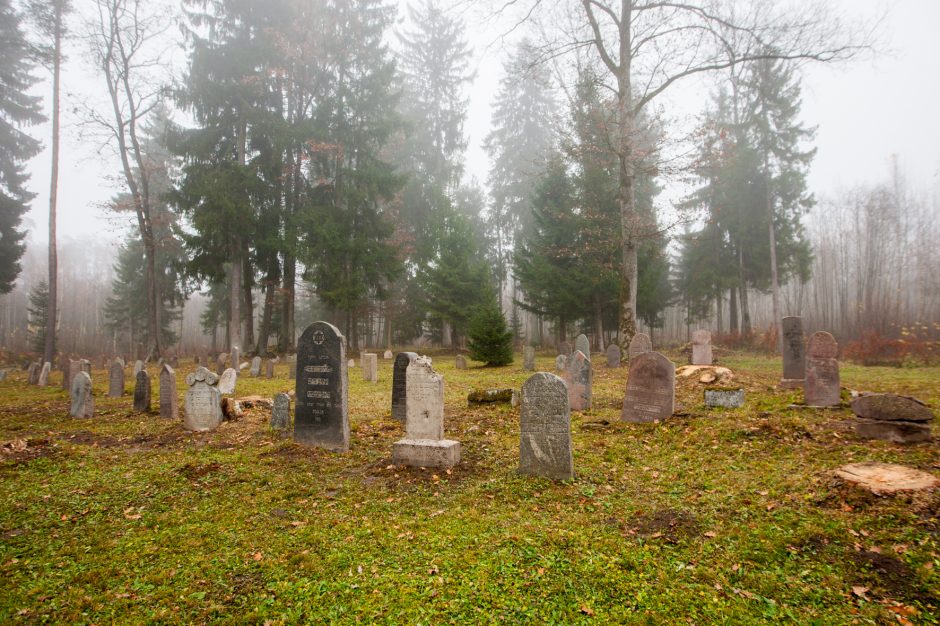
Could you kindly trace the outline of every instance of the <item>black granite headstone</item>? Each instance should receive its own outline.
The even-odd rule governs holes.
[[[298,342],[297,350],[296,403],[294,422],[294,439],[300,443],[318,446],[337,451],[347,451],[349,447],[348,388],[345,339],[336,327],[323,321],[315,322],[306,328]]]

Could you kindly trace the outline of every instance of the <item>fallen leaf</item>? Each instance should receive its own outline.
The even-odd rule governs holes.
[[[852,593],[859,597],[867,600],[866,593],[870,590],[866,587],[862,586],[852,586]]]
[[[708,538],[713,538],[717,537],[717,533],[713,531],[708,531],[704,533],[704,536]]]
[[[253,560],[257,561],[261,561],[263,558],[263,556],[261,552],[257,552],[252,555]]]
[[[591,608],[586,605],[582,604],[579,610],[583,614],[587,615],[588,616],[594,616],[594,612]]]

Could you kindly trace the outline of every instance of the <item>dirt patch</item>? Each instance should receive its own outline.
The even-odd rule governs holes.
[[[178,473],[190,480],[197,480],[213,473],[220,471],[222,467],[220,463],[214,462],[210,463],[202,464],[187,463],[178,469],[177,472]]]
[[[50,439],[44,438],[27,438],[25,439],[16,439],[4,442],[0,446],[0,461],[16,464],[27,462],[39,458],[52,456],[55,452],[55,445]]]
[[[174,446],[189,437],[189,433],[181,428],[172,428],[162,432],[148,435],[142,435],[135,437],[127,442],[131,445],[137,446],[143,449],[150,449]]]
[[[929,592],[925,592],[915,571],[898,558],[872,551],[865,550],[858,552],[850,553],[850,559],[857,567],[854,575],[857,582],[871,586],[875,592],[895,598],[911,601],[918,600],[928,602],[938,599]]]
[[[99,448],[111,448],[119,446],[123,443],[120,439],[109,436],[96,434],[89,431],[77,431],[70,434],[65,434],[60,438],[64,441],[79,445],[86,445]]]
[[[668,508],[649,513],[641,513],[635,516],[632,522],[632,530],[642,537],[660,539],[670,543],[677,543],[680,539],[698,534],[699,524],[695,517],[689,512]]]

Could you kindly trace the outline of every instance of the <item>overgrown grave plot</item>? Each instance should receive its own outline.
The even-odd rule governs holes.
[[[364,383],[358,370],[350,374],[351,451],[342,455],[301,447],[268,431],[265,410],[254,408],[212,433],[193,434],[154,415],[133,415],[130,397],[105,399],[105,372],[94,372],[99,415],[92,420],[69,420],[62,392],[27,387],[16,380],[0,383],[0,441],[44,437],[56,453],[15,460],[0,456],[0,617],[4,622],[63,621],[372,621],[621,621],[769,622],[783,619],[837,623],[893,620],[929,624],[938,611],[938,501],[936,496],[883,498],[858,493],[833,478],[831,470],[848,462],[882,459],[938,473],[937,446],[905,446],[861,441],[828,425],[851,417],[848,410],[793,411],[791,395],[774,390],[780,363],[752,357],[723,358],[748,389],[745,408],[705,412],[699,386],[679,387],[677,400],[688,413],[659,424],[633,425],[618,422],[627,368],[595,370],[593,410],[572,416],[576,480],[560,484],[518,476],[518,410],[502,404],[468,408],[465,395],[473,388],[519,387],[527,377],[520,357],[507,368],[455,370],[452,355],[434,355],[435,368],[445,375],[445,433],[461,441],[465,460],[450,472],[391,466],[391,446],[403,431],[390,417],[391,362],[379,360],[379,384]],[[936,406],[937,369],[895,371],[844,366],[843,385],[879,391],[903,390]],[[237,395],[268,395],[294,387],[284,362],[273,380],[240,377]],[[554,358],[539,354],[536,369],[552,371]]]

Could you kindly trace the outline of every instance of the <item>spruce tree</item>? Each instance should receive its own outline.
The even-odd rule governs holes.
[[[42,356],[45,348],[45,341],[49,308],[49,290],[46,281],[42,281],[30,291],[28,311],[29,315],[29,321],[30,347]]]
[[[471,359],[482,362],[487,366],[501,366],[510,364],[513,360],[512,339],[513,333],[507,326],[506,320],[495,298],[490,296],[485,302],[476,309],[470,320],[468,335],[468,346]]]

